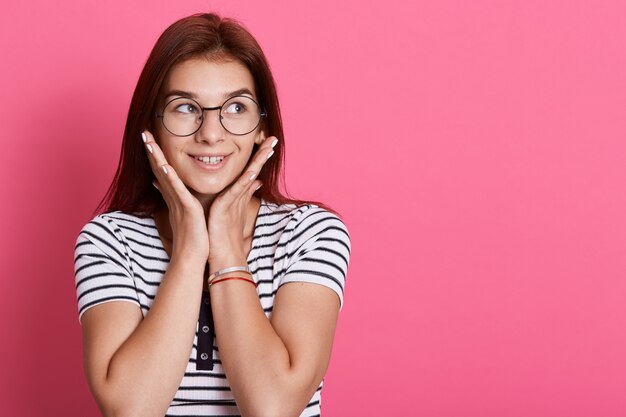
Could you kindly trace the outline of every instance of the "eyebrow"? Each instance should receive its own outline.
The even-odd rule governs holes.
[[[197,101],[198,100],[198,96],[192,92],[189,92],[181,90],[169,90],[164,97],[167,98],[173,96],[178,96],[191,98]],[[254,98],[253,93],[247,88],[243,88],[229,92],[222,93],[222,98],[226,99],[231,97],[243,95],[247,94]]]

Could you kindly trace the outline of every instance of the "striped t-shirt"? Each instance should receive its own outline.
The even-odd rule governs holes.
[[[315,205],[296,206],[272,204],[262,201],[256,221],[251,249],[247,261],[256,282],[261,305],[267,317],[271,317],[275,297],[280,285],[290,282],[309,282],[327,286],[336,292],[342,306],[344,287],[350,252],[350,242],[346,227],[337,216]],[[90,307],[110,301],[128,301],[139,306],[144,317],[149,311],[169,262],[169,257],[165,250],[152,217],[142,217],[117,211],[97,216],[83,228],[78,237],[75,252],[75,272],[79,317]],[[216,346],[202,353],[207,328],[203,322],[199,349],[198,326],[188,364],[180,386],[167,412],[168,416],[235,416],[240,415],[224,373]],[[320,414],[322,384],[321,384],[300,416],[315,416]],[[213,366],[211,371],[199,363],[209,356]]]

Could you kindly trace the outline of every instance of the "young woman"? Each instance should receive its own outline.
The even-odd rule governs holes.
[[[328,365],[337,318],[341,306],[350,250],[348,232],[338,217],[318,205],[287,199],[278,189],[284,140],[276,89],[266,59],[254,38],[239,23],[210,14],[186,17],[169,27],[158,40],[142,72],[131,102],[117,173],[97,216],[83,228],[77,240],[75,260],[76,289],[84,342],[84,368],[90,388],[104,416],[158,416],[167,415],[208,416],[319,416],[322,381]]]

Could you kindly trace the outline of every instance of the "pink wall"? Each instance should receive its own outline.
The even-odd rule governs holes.
[[[2,415],[97,416],[82,374],[80,336],[73,284],[72,256],[75,237],[105,191],[116,166],[122,130],[132,90],[149,51],[160,32],[176,19],[196,11],[214,10],[243,20],[264,46],[278,81],[288,140],[287,180],[294,196],[324,200],[343,214],[353,237],[353,258],[323,405],[326,416],[569,417],[626,415],[626,217],[626,3],[622,1],[529,0],[525,1],[316,1],[312,2],[194,1],[52,2],[39,0],[4,4],[0,13],[2,156],[2,277],[0,288]]]

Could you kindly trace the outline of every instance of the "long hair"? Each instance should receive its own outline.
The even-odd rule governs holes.
[[[177,21],[167,28],[157,41],[141,73],[133,95],[126,123],[119,162],[114,178],[106,194],[96,209],[97,212],[121,211],[147,216],[165,205],[164,199],[152,184],[154,177],[140,137],[141,132],[152,127],[158,95],[168,73],[173,66],[188,59],[200,57],[230,58],[238,61],[248,68],[254,79],[260,106],[267,114],[262,126],[268,134],[276,137],[278,142],[274,149],[274,157],[267,161],[257,178],[264,184],[254,195],[271,203],[282,204],[289,203],[301,205],[307,202],[290,198],[282,194],[279,185],[284,158],[284,136],[281,116],[275,83],[263,51],[250,33],[237,21],[212,14],[196,14]],[[259,148],[255,144],[253,154]]]

